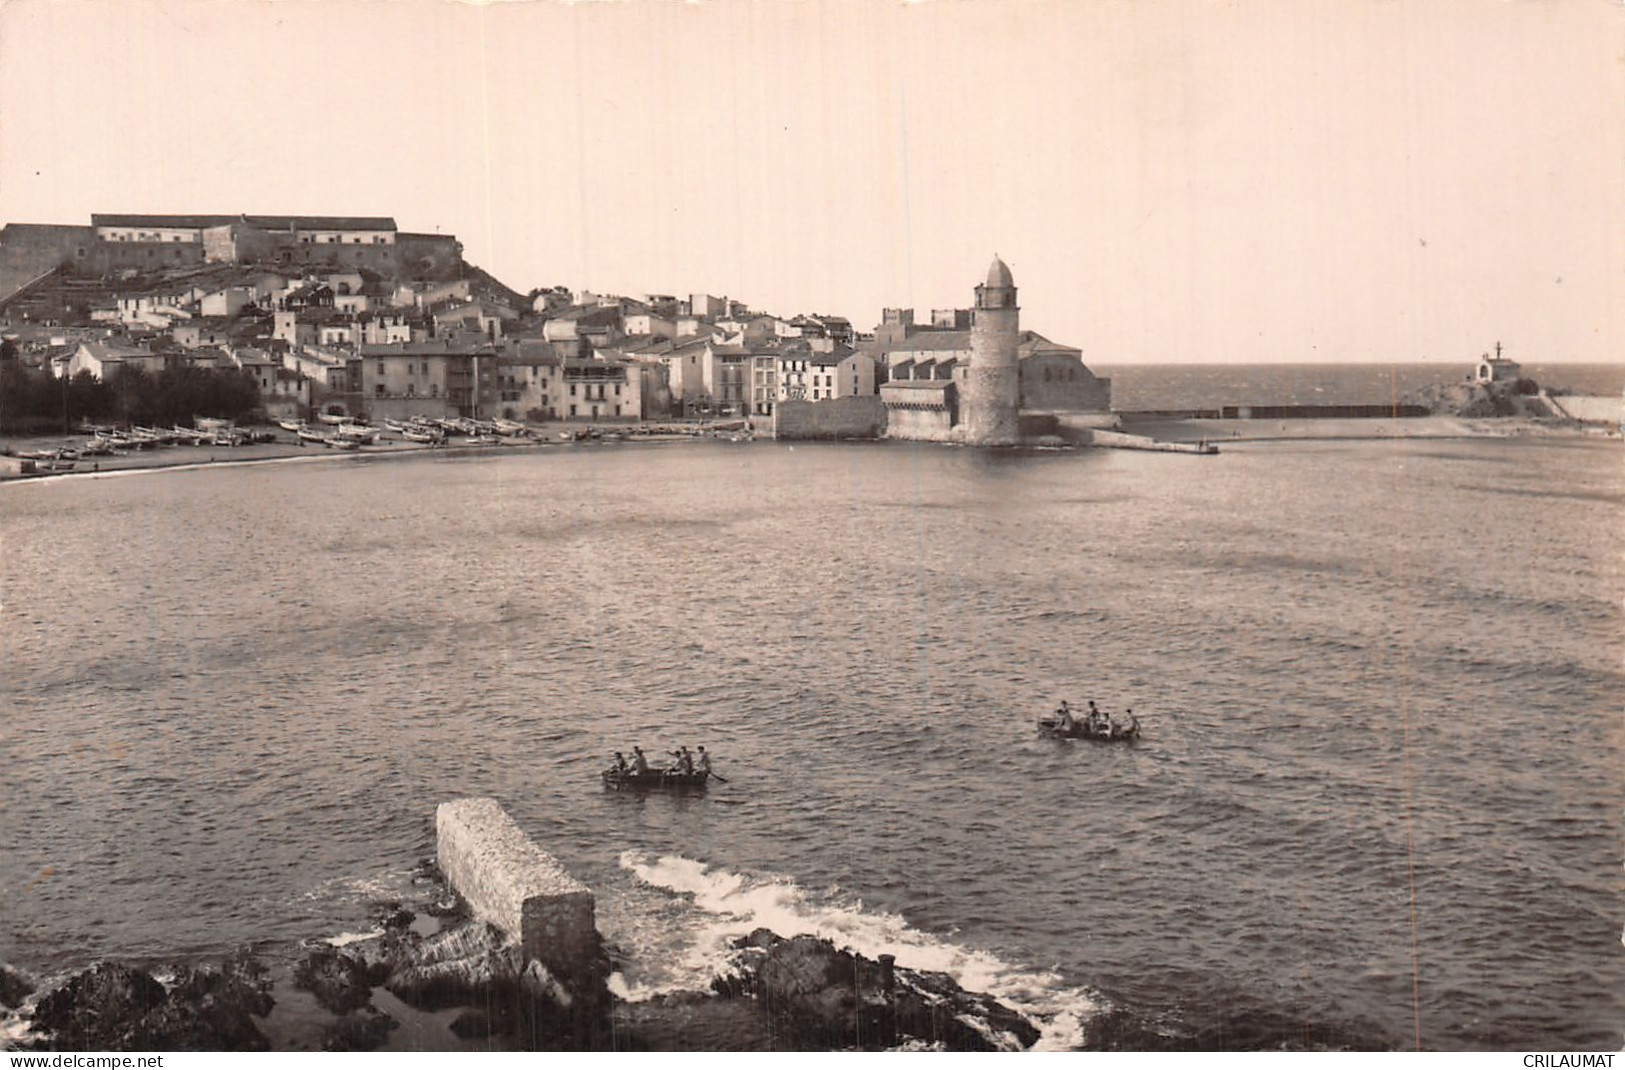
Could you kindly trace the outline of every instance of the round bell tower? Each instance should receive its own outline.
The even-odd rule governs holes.
[[[1020,391],[1017,346],[1019,327],[1017,291],[1009,268],[996,256],[988,271],[986,281],[976,287],[971,336],[971,359],[965,382],[964,412],[965,416],[964,442],[974,445],[1003,446],[1018,444]]]

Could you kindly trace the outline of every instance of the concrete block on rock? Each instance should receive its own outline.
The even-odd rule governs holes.
[[[437,862],[448,881],[466,901],[476,917],[490,922],[520,944],[525,959],[536,959],[558,977],[577,983],[592,981],[602,946],[595,924],[595,902],[591,891],[537,845],[511,819],[494,798],[465,798],[441,804],[437,810]]]

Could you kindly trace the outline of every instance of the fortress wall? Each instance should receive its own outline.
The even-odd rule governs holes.
[[[42,224],[9,224],[0,229],[0,299],[9,296],[27,283],[59,266],[65,265],[76,271],[75,265],[89,256],[95,244],[95,233],[92,227]]]
[[[1024,410],[1094,412],[1110,411],[1111,406],[1111,379],[1095,376],[1077,360],[1061,356],[1034,356],[1022,361],[1020,367],[1020,407]],[[1062,378],[1069,373],[1073,378]],[[1044,378],[1047,371],[1051,378]]]
[[[539,960],[551,973],[569,983],[589,980],[602,946],[595,925],[595,902],[592,892],[528,837],[493,798],[462,798],[441,804],[436,812],[437,862],[451,886],[466,900],[475,916],[492,923],[520,944],[525,958]]]
[[[776,404],[774,416],[775,437],[782,439],[803,439],[879,438],[887,427],[887,411],[879,396],[856,396],[815,401],[783,401]]]

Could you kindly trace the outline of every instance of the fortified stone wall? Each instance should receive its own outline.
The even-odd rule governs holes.
[[[399,277],[419,279],[448,279],[457,277],[461,270],[462,245],[453,236],[420,234],[402,232],[397,235],[396,250]]]
[[[95,242],[95,231],[92,227],[42,224],[14,224],[0,228],[0,298],[4,298],[37,277],[62,265],[68,265],[71,270],[77,270],[76,263],[88,257]]]
[[[1111,409],[1111,380],[1094,376],[1079,360],[1065,356],[1032,356],[1020,363],[1020,408],[1024,410],[1049,411],[1102,412]]]
[[[888,423],[885,433],[886,438],[914,441],[950,442],[957,440],[950,412],[945,408],[892,408],[888,410]]]
[[[779,439],[802,440],[856,438],[880,438],[887,428],[887,411],[879,396],[858,396],[829,399],[816,402],[790,400],[779,402],[774,408],[774,435]]]
[[[439,805],[436,816],[437,863],[450,884],[467,902],[474,915],[493,924],[520,943],[525,959],[536,959],[567,984],[590,982],[602,946],[595,925],[595,903],[591,891],[530,839],[505,812],[496,799],[488,798],[463,798]]]
[[[398,234],[396,244],[298,242],[292,235],[239,223],[206,228],[201,241],[104,241],[91,226],[10,223],[0,229],[0,299],[59,265],[78,277],[97,278],[128,270],[147,272],[216,263],[256,263],[285,268],[326,267],[365,268],[389,278],[442,280],[458,278],[463,271],[462,246],[453,235]]]

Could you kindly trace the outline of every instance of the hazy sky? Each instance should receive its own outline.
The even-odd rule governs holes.
[[[555,283],[615,292],[726,293],[780,314],[825,310],[870,327],[883,306],[963,307],[995,251],[1014,269],[1025,323],[1103,363],[1175,360],[1469,360],[1501,339],[1520,360],[1625,360],[1625,11],[1615,0],[1277,0],[1233,3],[1106,0],[944,0],[906,5],[859,0],[549,3],[4,0],[0,12],[0,217],[13,222],[87,222],[90,212],[231,212],[393,215],[403,229],[457,233],[468,257],[519,290]]]

